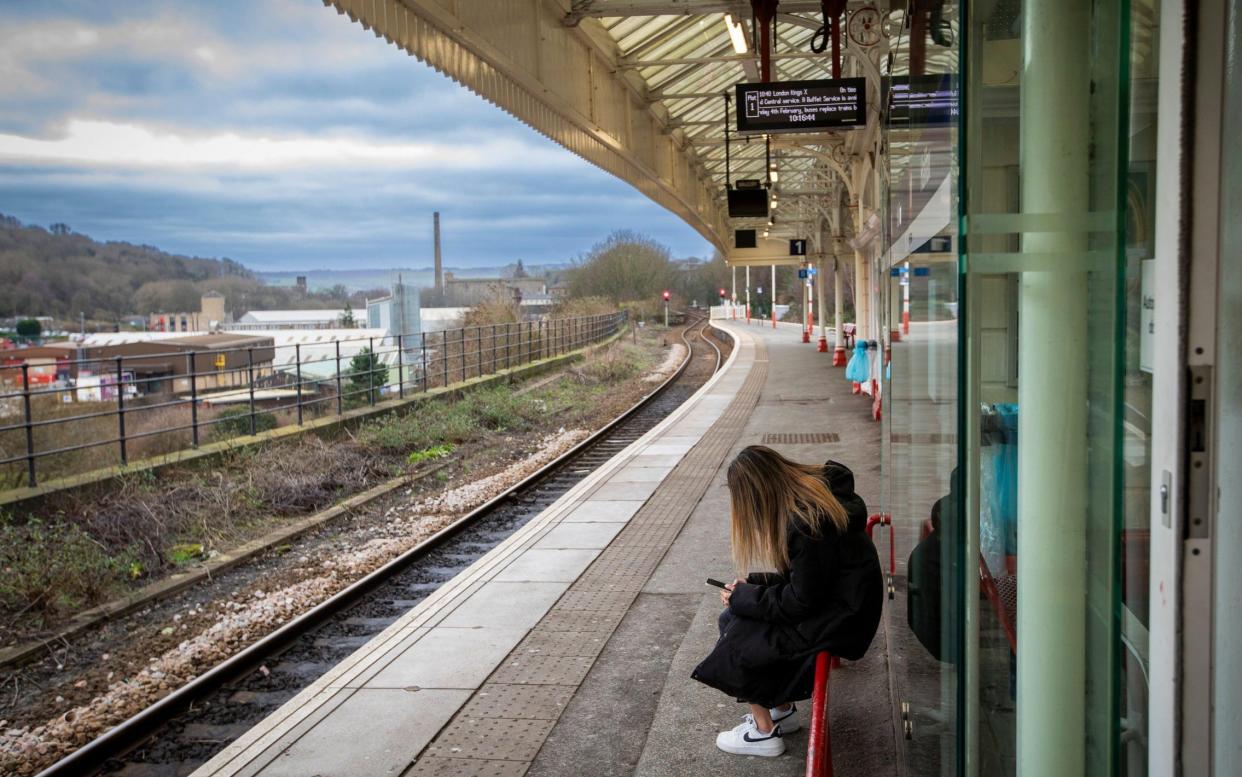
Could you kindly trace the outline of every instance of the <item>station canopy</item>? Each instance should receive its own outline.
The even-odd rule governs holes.
[[[764,257],[795,238],[811,238],[813,252],[833,252],[821,234],[848,240],[863,226],[857,203],[874,212],[877,168],[892,181],[901,178],[886,167],[905,164],[915,139],[881,133],[881,75],[904,73],[910,46],[904,4],[888,0],[846,2],[840,36],[841,78],[866,78],[866,125],[860,128],[785,134],[737,134],[733,96],[736,84],[761,81],[760,26],[748,0],[440,0],[324,0],[574,152],[627,181],[693,226],[734,262],[757,256],[734,248],[734,229],[756,229]],[[784,82],[832,78],[831,46],[812,50],[825,22],[820,0],[783,0],[777,4],[770,44],[771,81]],[[743,179],[759,180],[775,203],[768,217],[729,218],[725,187]],[[954,47],[926,46],[926,72],[953,73],[956,68]],[[956,20],[957,2],[942,2],[941,20]],[[726,111],[730,111],[730,142],[726,150]]]

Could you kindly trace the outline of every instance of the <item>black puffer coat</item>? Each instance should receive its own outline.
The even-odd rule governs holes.
[[[883,605],[883,578],[876,549],[865,531],[868,512],[864,501],[854,492],[853,473],[845,466],[831,460],[825,464],[825,478],[829,488],[846,509],[849,517],[848,530],[840,534],[827,523],[819,538],[811,537],[792,523],[787,536],[790,564],[788,577],[767,573],[755,573],[733,591],[728,609],[721,619],[721,636],[712,651],[691,674],[693,678],[744,701],[770,706],[810,697],[813,682],[815,654],[823,650],[853,661],[863,657],[877,630]]]

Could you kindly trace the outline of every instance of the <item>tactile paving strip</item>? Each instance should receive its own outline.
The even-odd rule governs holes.
[[[840,441],[839,434],[830,432],[823,432],[819,433],[769,433],[762,436],[761,443],[766,444],[814,444],[835,443]]]
[[[757,341],[754,364],[742,386],[725,411],[666,478],[612,542],[513,651],[405,773],[405,777],[432,775],[452,777],[519,777],[525,774],[564,708],[565,703],[585,677],[604,646],[686,522],[741,433],[759,397],[767,375],[766,346]]]
[[[481,688],[461,710],[460,714],[468,718],[548,719],[558,717],[576,689],[574,685],[550,685],[526,686],[489,683]]]
[[[422,758],[404,774],[414,777],[522,777],[529,767],[529,763],[514,761],[446,758],[429,756]]]
[[[491,681],[497,683],[555,685],[579,685],[594,662],[596,656],[560,656],[537,653],[517,653],[523,648],[519,646],[492,674]]]
[[[434,757],[488,760],[532,761],[555,723],[555,719],[523,719],[466,717],[459,713],[452,722],[425,750],[425,755]]]

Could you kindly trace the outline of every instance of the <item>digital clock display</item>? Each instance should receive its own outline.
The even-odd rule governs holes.
[[[737,109],[737,128],[739,132],[810,132],[825,129],[858,127],[866,125],[866,82],[863,78],[767,83],[742,83],[736,85]]]

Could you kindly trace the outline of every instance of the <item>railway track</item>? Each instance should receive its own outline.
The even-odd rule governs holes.
[[[104,774],[128,777],[180,777],[192,771],[373,637],[439,587],[463,570],[553,503],[586,476],[642,436],[691,396],[719,368],[722,352],[707,334],[706,318],[689,322],[680,333],[688,354],[678,370],[649,395],[579,445],[500,496],[461,518],[457,522],[230,658],[40,773],[39,777]]]

